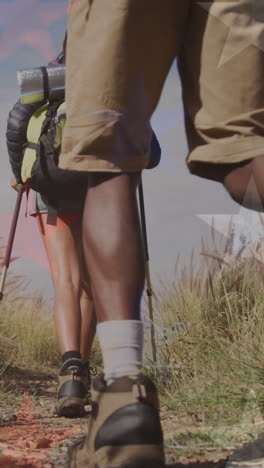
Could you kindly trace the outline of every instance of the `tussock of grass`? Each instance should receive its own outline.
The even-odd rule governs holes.
[[[45,305],[42,298],[38,296],[20,301],[15,300],[14,296],[7,296],[0,306],[1,317],[0,328],[0,335],[11,340],[14,344],[14,347],[2,344],[0,348],[0,360],[3,365],[9,362],[13,364],[25,365],[29,366],[39,364],[52,367],[58,366],[59,362],[59,354],[53,321],[50,312]]]
[[[0,327],[0,334],[3,338],[3,341],[0,340],[0,373],[10,364],[28,367],[39,365],[51,368],[56,368],[60,366],[60,355],[55,330],[53,317],[50,308],[44,302],[42,297],[37,295],[34,297],[17,301],[13,295],[7,297],[0,305],[0,312],[1,316]],[[92,359],[92,365],[101,366],[101,360],[97,340],[93,348]],[[6,339],[10,339],[10,344],[6,343]]]
[[[184,269],[180,279],[169,286],[163,284],[156,296],[156,322],[155,326],[158,357],[158,366],[149,366],[148,370],[154,377],[160,390],[162,402],[170,409],[189,414],[197,423],[212,424],[233,424],[241,421],[248,409],[249,394],[255,394],[258,408],[262,408],[264,403],[264,258],[261,243],[256,243],[244,257],[245,249],[234,256],[228,254],[228,244],[222,254],[215,248],[206,252],[202,246],[203,258],[196,272],[191,260],[190,267]]]
[[[4,297],[0,304],[0,373],[4,372],[6,367],[12,363],[12,365],[29,366],[39,364],[54,367],[58,365],[59,361],[59,355],[51,312],[46,305],[42,297],[36,293],[31,297],[26,297],[21,294],[27,284],[26,280],[22,276],[14,275],[11,268],[9,269],[4,290]],[[6,247],[0,245],[0,261],[4,260]],[[11,262],[15,259],[11,258]]]

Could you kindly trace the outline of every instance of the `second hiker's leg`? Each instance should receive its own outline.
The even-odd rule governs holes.
[[[84,257],[82,237],[83,237],[82,230],[82,217],[80,217],[77,222],[77,228],[74,232],[75,249],[78,260],[78,270],[80,277],[79,293],[78,302],[78,307],[80,308],[81,322],[79,333],[79,347],[83,363],[88,363],[93,342],[96,330],[96,319],[94,301],[93,301],[90,277],[87,269]]]
[[[57,414],[64,416],[78,416],[83,414],[89,388],[89,366],[84,366],[81,354],[84,339],[90,339],[85,348],[90,349],[95,331],[90,329],[94,318],[94,310],[92,300],[84,301],[83,297],[87,293],[81,290],[81,284],[86,284],[80,269],[80,255],[78,249],[82,223],[80,215],[58,215],[54,224],[49,224],[47,214],[38,214],[38,223],[48,257],[55,292],[54,311],[55,324],[61,355],[62,363],[59,375],[59,385],[56,406]],[[83,334],[83,325],[87,327]],[[85,320],[82,325],[82,316]],[[87,362],[87,354],[84,358]]]
[[[80,351],[83,362],[87,363],[90,359],[91,350],[96,331],[96,321],[94,305],[93,301],[86,291],[82,290],[81,292],[80,301],[81,314],[82,318],[81,324],[80,343]]]
[[[48,257],[55,295],[54,304],[54,316],[56,329],[61,355],[66,352],[73,351],[80,352],[80,337],[81,321],[80,298],[80,286],[81,282],[80,273],[80,268],[76,243],[76,238],[81,228],[81,220],[79,215],[73,215],[72,219],[68,216],[57,216],[56,223],[52,224],[47,223],[47,214],[38,214],[38,223],[46,251]]]

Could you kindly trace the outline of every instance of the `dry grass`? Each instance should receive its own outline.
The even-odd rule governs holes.
[[[170,284],[162,282],[154,298],[155,318],[155,330],[158,360],[157,365],[147,360],[147,372],[153,376],[160,390],[161,404],[174,414],[185,415],[192,420],[196,430],[190,435],[185,432],[174,437],[168,442],[179,454],[210,447],[223,447],[245,439],[245,433],[250,438],[257,437],[263,428],[261,413],[264,402],[264,241],[250,246],[243,245],[239,253],[232,255],[232,229],[227,243],[219,247],[212,227],[211,244],[206,247],[202,243],[200,264],[195,266],[193,255],[190,262]],[[0,335],[12,343],[0,342],[0,374],[5,372],[6,366],[18,364],[29,367],[38,364],[56,368],[59,364],[59,356],[52,316],[40,297],[20,299],[17,294],[24,279],[10,276],[5,293],[5,298],[0,304]],[[100,364],[99,345],[95,346],[95,362]]]
[[[8,271],[7,279],[4,291],[4,297],[0,304],[0,394],[4,391],[8,391],[8,378],[6,378],[6,373],[11,372],[12,376],[12,380],[14,380],[14,369],[19,369],[30,374],[36,372],[47,372],[51,371],[56,372],[60,365],[60,357],[51,307],[44,300],[39,294],[35,293],[30,296],[21,295],[26,283],[24,278],[13,274],[12,271]],[[93,353],[92,365],[99,366],[101,362],[98,343],[95,342]],[[3,258],[0,247],[0,259]],[[14,387],[12,384],[12,392]]]
[[[261,241],[249,247],[244,246],[238,254],[232,255],[232,237],[223,247],[217,249],[214,232],[212,229],[212,247],[207,249],[202,245],[201,263],[196,269],[191,258],[189,267],[184,268],[180,278],[170,285],[162,284],[155,296],[155,305],[156,311],[155,324],[158,358],[157,367],[151,363],[148,367],[148,372],[153,375],[160,389],[162,402],[169,408],[177,412],[184,412],[193,418],[194,422],[210,425],[236,424],[240,422],[248,408],[248,401],[254,393],[258,409],[264,407],[264,247]]]

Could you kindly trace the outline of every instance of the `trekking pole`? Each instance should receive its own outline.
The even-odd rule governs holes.
[[[7,272],[9,266],[13,244],[16,229],[20,208],[24,189],[25,188],[21,187],[18,192],[12,222],[11,226],[8,240],[7,247],[3,264],[3,268],[0,281],[0,301],[2,300],[3,296],[3,291],[6,278]]]
[[[145,265],[146,273],[147,291],[149,311],[149,315],[151,323],[150,331],[151,335],[151,340],[153,360],[156,364],[157,360],[157,354],[155,337],[154,322],[153,312],[152,293],[149,264],[149,257],[147,237],[146,220],[145,216],[144,197],[143,192],[142,177],[139,186],[139,201],[140,209],[141,223],[143,239],[145,250],[145,258],[146,262]]]

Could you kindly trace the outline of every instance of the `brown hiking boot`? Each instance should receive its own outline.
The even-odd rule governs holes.
[[[89,403],[87,401],[87,396],[90,389],[90,373],[85,367],[74,366],[64,369],[62,368],[59,374],[59,384],[56,406],[57,415],[67,417],[79,417],[85,415],[85,410],[84,406]]]
[[[159,406],[156,388],[149,378],[141,374],[137,378],[123,377],[117,379],[107,387],[102,373],[92,381],[92,412],[88,424],[88,435],[69,449],[69,468],[165,468],[163,445],[163,436],[159,416]]]

